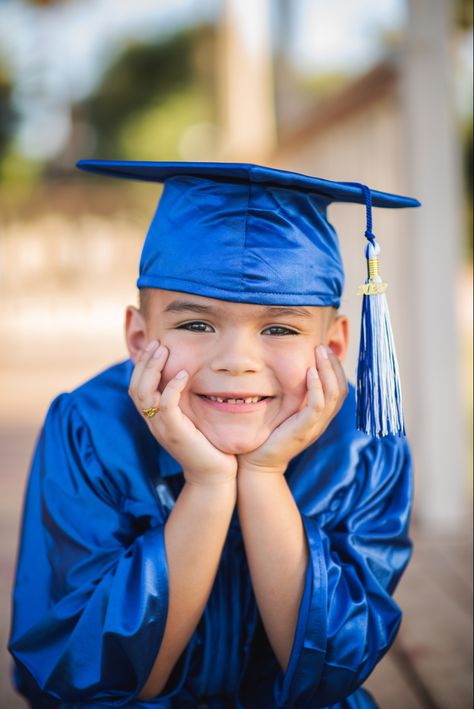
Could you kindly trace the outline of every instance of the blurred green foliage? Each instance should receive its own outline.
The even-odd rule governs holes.
[[[461,143],[462,151],[465,204],[466,210],[466,245],[467,257],[472,260],[474,251],[473,236],[473,230],[474,226],[473,219],[473,191],[474,187],[473,170],[473,118],[471,109],[471,114],[464,121],[461,127]],[[458,30],[464,33],[472,31],[473,23],[473,4],[472,0],[455,0],[455,19]]]
[[[339,91],[352,79],[350,72],[332,71],[322,73],[310,74],[299,77],[299,84],[302,89],[320,98],[326,98]]]
[[[184,90],[173,92],[163,100],[141,112],[134,114],[124,121],[117,135],[116,147],[122,159],[139,160],[177,160],[184,158],[179,149],[181,140],[190,124],[190,119],[194,122],[211,120],[212,116],[209,109],[209,105],[197,87],[186,87]]]
[[[4,68],[0,65],[0,161],[2,160],[7,150],[9,142],[15,127],[15,113],[12,104],[12,85],[9,76]]]
[[[46,7],[61,4],[68,0],[28,0],[29,4],[41,7]]]
[[[473,120],[471,115],[465,122],[462,131],[462,143],[463,171],[465,194],[466,216],[466,244],[467,256],[472,260],[474,251],[473,236],[474,223],[473,222],[473,191],[474,187],[473,172]]]
[[[175,159],[178,155],[179,141],[186,128],[197,123],[213,121],[216,115],[214,43],[215,39],[214,28],[201,24],[150,44],[134,44],[126,47],[105,72],[95,92],[82,106],[82,115],[94,131],[94,155],[104,159]]]
[[[455,20],[458,27],[462,29],[467,30],[472,27],[473,23],[473,4],[472,0],[455,0]]]

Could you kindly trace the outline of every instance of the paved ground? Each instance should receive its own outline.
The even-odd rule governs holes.
[[[415,551],[411,562],[395,594],[395,598],[404,611],[404,619],[394,646],[376,669],[367,683],[382,709],[469,709],[472,705],[472,530],[466,521],[463,533],[447,535],[424,532],[411,525]],[[0,627],[1,642],[0,665],[0,709],[24,709],[25,703],[13,692],[8,678],[9,658],[5,648],[9,625],[10,607],[10,595],[23,490],[29,461],[36,434],[35,428],[21,428],[14,426],[10,430],[6,424],[0,434],[0,476],[2,491],[0,499],[0,600],[3,610]]]

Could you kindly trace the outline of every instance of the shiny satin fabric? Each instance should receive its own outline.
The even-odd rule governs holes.
[[[168,574],[163,527],[185,481],[177,463],[157,444],[126,393],[133,366],[130,360],[110,368],[71,393],[61,395],[51,405],[35,452],[27,488],[13,600],[13,616],[9,648],[14,657],[14,682],[35,709],[86,709],[124,706],[135,709],[202,709],[365,708],[376,706],[369,693],[359,687],[393,643],[402,615],[391,596],[411,556],[412,546],[408,534],[412,495],[412,468],[406,438],[370,438],[354,430],[354,392],[352,386],[341,410],[321,438],[292,461],[285,475],[302,515],[310,556],[291,656],[286,673],[282,673],[262,626],[251,585],[237,513],[233,515],[215,582],[203,616],[160,697],[148,702],[137,699],[159,651],[168,608]]]
[[[240,163],[79,160],[77,168],[107,176],[164,183],[164,191],[149,229],[142,252],[138,288],[161,288],[232,301],[265,305],[290,305],[339,306],[344,277],[337,234],[326,218],[326,207],[333,202],[350,202],[366,205],[366,188],[357,183],[331,181],[307,175],[263,166]],[[395,208],[420,206],[416,199],[370,189],[372,206]]]
[[[141,256],[138,288],[154,287],[240,302],[260,304],[338,306],[344,283],[344,276],[337,234],[326,218],[326,205],[330,202],[329,198],[279,186],[256,184],[252,182],[219,182],[201,177],[180,176],[168,178],[155,215],[148,231]]]
[[[365,205],[366,197],[360,187],[360,183],[329,180],[301,173],[260,165],[245,163],[174,161],[138,161],[81,159],[76,164],[77,168],[90,172],[110,177],[161,183],[172,177],[187,176],[236,183],[241,182],[282,187],[320,195],[332,202],[352,203]],[[421,203],[413,198],[371,189],[373,207],[393,208],[418,207]]]

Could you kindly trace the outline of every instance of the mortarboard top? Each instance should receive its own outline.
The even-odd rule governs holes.
[[[153,287],[186,292],[233,301],[262,304],[339,306],[344,282],[344,275],[337,234],[326,218],[326,207],[332,202],[351,202],[365,204],[366,198],[359,186],[256,165],[233,163],[203,163],[82,160],[76,165],[82,169],[108,176],[164,183],[165,187],[145,241],[141,258],[138,288]],[[371,190],[372,204],[385,207],[419,206],[416,199]]]
[[[377,436],[392,433],[403,436],[404,430],[398,372],[383,284],[378,273],[378,245],[372,232],[372,206],[394,208],[421,206],[416,199],[370,189],[359,183],[337,182],[288,171],[244,163],[147,162],[131,161],[81,160],[76,165],[81,169],[107,176],[164,183],[164,189],[147,234],[142,252],[137,286],[172,290],[237,302],[273,305],[339,306],[344,284],[344,274],[337,233],[326,217],[326,207],[333,202],[363,203],[366,213],[367,256],[369,276],[363,289],[361,340],[358,373],[358,427]]]
[[[252,183],[278,187],[284,187],[310,193],[317,194],[328,202],[347,202],[365,204],[365,198],[360,188],[352,184],[318,178],[299,173],[246,163],[186,162],[153,162],[131,161],[81,160],[76,165],[80,169],[108,176],[154,182],[165,182],[169,177],[186,176],[206,178],[216,180]],[[375,190],[371,190],[373,206],[393,208],[414,207],[420,206],[420,202],[415,199]]]

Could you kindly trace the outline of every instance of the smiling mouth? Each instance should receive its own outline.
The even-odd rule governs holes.
[[[273,398],[268,396],[252,396],[243,398],[239,397],[229,397],[209,395],[199,394],[200,397],[208,400],[220,403],[239,404],[255,404],[260,402],[266,399]]]

